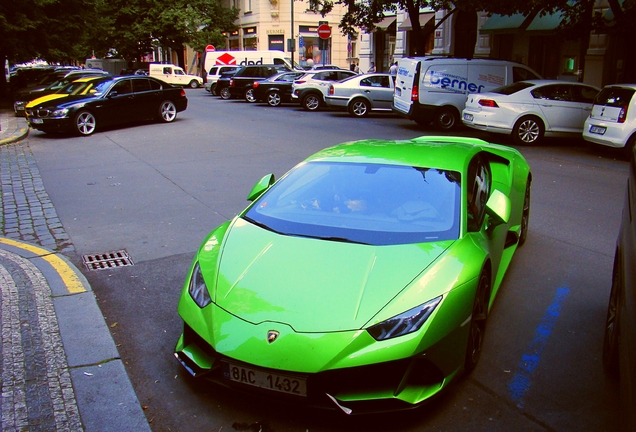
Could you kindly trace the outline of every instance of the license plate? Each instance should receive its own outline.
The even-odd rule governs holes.
[[[606,127],[594,126],[592,125],[590,128],[590,133],[598,134],[603,135],[606,131]]]
[[[34,124],[43,124],[43,119],[35,118],[36,119],[31,119],[31,122]]]
[[[232,381],[241,383],[274,391],[300,396],[307,396],[306,380],[303,378],[295,377],[282,374],[273,373],[228,363],[224,363],[224,377]]]
[[[395,93],[397,96],[401,96],[401,89],[397,87],[395,89]]]
[[[475,117],[471,114],[466,113],[463,115],[463,119],[467,121],[471,121],[472,122],[474,118]]]

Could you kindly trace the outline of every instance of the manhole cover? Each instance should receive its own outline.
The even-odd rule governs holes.
[[[90,255],[83,255],[82,257],[83,263],[88,270],[100,270],[135,265],[126,250],[117,251]]]

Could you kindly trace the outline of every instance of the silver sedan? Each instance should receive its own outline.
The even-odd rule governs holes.
[[[347,109],[351,116],[360,117],[364,117],[371,111],[380,111],[391,112],[393,99],[394,87],[394,83],[392,77],[386,73],[370,73],[372,74],[357,75],[339,82],[335,82],[330,85],[326,98],[326,102],[328,106],[341,109]]]

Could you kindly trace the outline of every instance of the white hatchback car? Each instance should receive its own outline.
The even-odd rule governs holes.
[[[624,148],[630,152],[636,142],[636,98],[633,97],[636,92],[636,84],[617,84],[605,86],[596,98],[590,115],[585,122],[583,133],[583,138],[591,143],[618,148]]]
[[[462,113],[462,121],[466,126],[485,131],[512,135],[513,140],[519,145],[530,145],[539,143],[544,136],[553,136],[574,134],[580,136],[586,119],[591,111],[593,102],[600,89],[585,84],[551,80],[522,81],[481,94],[468,94],[466,106]]]

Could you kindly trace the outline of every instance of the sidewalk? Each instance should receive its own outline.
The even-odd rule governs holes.
[[[64,254],[75,254],[74,250],[43,187],[35,162],[26,141],[18,142],[29,135],[25,119],[15,117],[12,111],[0,108],[0,295],[0,323],[2,331],[2,343],[0,349],[0,365],[2,392],[1,431],[41,430],[74,431],[151,431],[91,288],[86,279]]]

